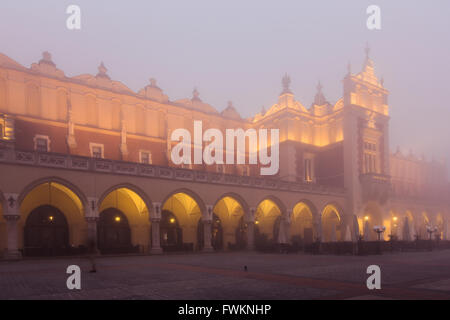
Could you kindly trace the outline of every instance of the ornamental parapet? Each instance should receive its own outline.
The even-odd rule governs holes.
[[[24,151],[12,149],[0,149],[0,163],[4,163],[22,165],[92,172],[107,173],[148,178],[153,178],[202,183],[216,184],[248,187],[252,188],[267,189],[308,193],[327,194],[341,196],[345,194],[346,189],[308,183],[292,182],[274,178],[242,176],[211,172],[193,170],[187,169],[120,161],[61,154]]]

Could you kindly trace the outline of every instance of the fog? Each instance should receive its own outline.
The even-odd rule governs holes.
[[[86,73],[96,74],[98,65],[103,60],[112,79],[121,81],[136,92],[148,84],[148,79],[153,77],[171,100],[191,97],[194,86],[198,88],[201,99],[222,111],[230,99],[242,116],[249,117],[275,103],[281,90],[281,78],[287,72],[292,80],[291,88],[297,99],[309,108],[315,94],[318,80],[322,82],[327,100],[335,103],[342,95],[342,81],[350,61],[353,73],[360,72],[364,58],[364,48],[369,42],[377,76],[385,78],[384,86],[390,91],[391,131],[391,151],[400,145],[404,151],[432,157],[450,159],[450,105],[450,41],[450,2],[446,0],[422,1],[366,1],[360,0],[334,1],[211,1],[80,1],[34,1],[2,0],[0,4],[0,51],[27,67],[40,59],[43,51],[50,51],[57,66],[70,76]],[[65,9],[71,4],[80,5],[82,12],[82,30],[67,30]],[[366,8],[373,3],[381,7],[381,30],[371,31],[366,28]]]

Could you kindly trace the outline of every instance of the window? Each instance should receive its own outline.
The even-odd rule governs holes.
[[[35,151],[42,152],[49,152],[50,150],[50,140],[48,136],[40,135],[36,135],[34,138],[34,147]]]
[[[304,157],[304,170],[303,175],[304,181],[308,182],[312,182],[315,180],[314,173],[314,155],[312,154],[305,154]]]
[[[4,128],[3,123],[0,123],[0,139],[3,139],[4,137]]]
[[[141,150],[139,156],[140,154],[140,163],[145,164],[152,164],[152,156],[151,152],[147,151],[145,151]]]
[[[312,181],[312,166],[311,159],[305,159],[304,164],[304,177],[305,181],[310,182]]]
[[[242,169],[242,175],[245,176],[249,176],[250,174],[249,166],[243,166]]]
[[[366,173],[374,173],[378,172],[377,165],[377,147],[376,143],[369,141],[365,141],[364,144],[363,172]]]
[[[104,158],[104,148],[103,144],[90,143],[90,147],[91,157],[96,158]]]

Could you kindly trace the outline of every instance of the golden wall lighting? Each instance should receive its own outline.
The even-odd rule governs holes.
[[[365,216],[364,219],[366,221],[370,220],[369,219],[369,216]]]

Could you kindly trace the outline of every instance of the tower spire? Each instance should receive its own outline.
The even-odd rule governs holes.
[[[366,42],[365,52],[366,54],[366,60],[369,60],[370,59],[369,55],[370,57],[370,47],[368,42]]]
[[[199,95],[200,95],[198,90],[197,87],[194,87],[193,92],[192,91],[193,96],[191,100],[194,101],[201,101],[199,97]]]
[[[372,69],[374,65],[373,62],[370,57],[370,53],[371,49],[368,42],[366,44],[365,51],[365,55],[366,55],[364,64],[363,69],[363,70],[367,68],[368,67],[372,67]]]
[[[315,88],[317,88],[317,92],[320,93],[322,93],[323,86],[322,85],[319,79],[317,87]]]
[[[323,87],[320,81],[319,80],[316,89],[317,87],[317,92],[315,96],[314,103],[316,105],[323,105],[327,103],[326,99],[322,91]]]
[[[290,90],[290,86],[291,80],[288,74],[286,73],[282,79],[282,84],[283,90],[281,94],[289,93],[293,93]]]

